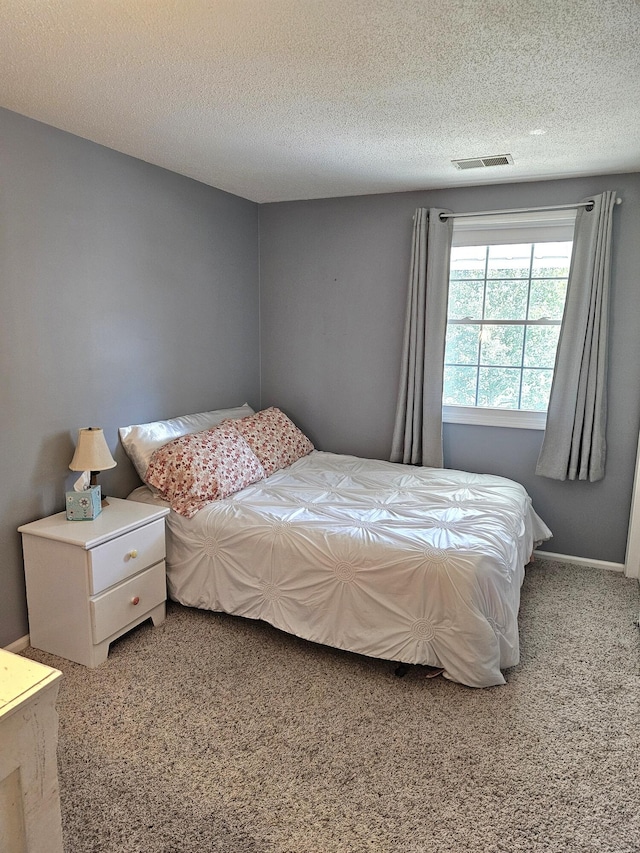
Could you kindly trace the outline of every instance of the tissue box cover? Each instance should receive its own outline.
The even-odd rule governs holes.
[[[101,487],[98,485],[82,491],[66,491],[66,516],[68,520],[92,520],[96,518],[102,510],[101,503]]]

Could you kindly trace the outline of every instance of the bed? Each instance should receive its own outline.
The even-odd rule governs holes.
[[[475,688],[506,683],[503,671],[519,663],[518,613],[524,569],[535,545],[552,535],[535,511],[523,486],[502,477],[419,467],[310,450],[296,460],[223,497],[205,502],[188,517],[173,509],[167,519],[167,572],[169,596],[181,604],[265,621],[279,629],[314,642],[394,662],[442,668],[446,678]],[[129,495],[132,500],[162,503],[158,490],[145,485]]]

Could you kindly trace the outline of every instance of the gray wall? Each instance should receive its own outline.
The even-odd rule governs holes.
[[[440,206],[459,212],[572,202],[606,189],[617,189],[624,202],[615,211],[607,475],[599,484],[552,481],[533,475],[543,433],[538,431],[445,424],[445,463],[448,467],[506,475],[526,485],[536,508],[555,533],[547,550],[594,559],[624,563],[628,520],[640,416],[640,174],[555,181],[262,205],[260,209],[261,259],[261,323],[262,405],[279,405],[291,413],[320,449],[388,459],[393,428],[404,317],[413,211],[419,206]]]
[[[68,470],[79,426],[100,425],[119,465],[100,477],[105,492],[122,497],[139,483],[117,440],[117,426],[241,403],[259,404],[258,206],[7,111],[0,110],[0,486],[0,647],[28,633],[20,537],[15,529],[21,524],[64,508],[64,490],[74,479]]]

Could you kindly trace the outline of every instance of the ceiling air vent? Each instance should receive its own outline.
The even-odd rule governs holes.
[[[482,168],[493,166],[513,165],[513,157],[507,153],[503,155],[496,155],[487,157],[455,160],[450,161],[460,170]]]

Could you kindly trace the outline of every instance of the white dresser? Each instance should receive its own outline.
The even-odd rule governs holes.
[[[55,705],[61,673],[49,667],[0,649],[0,850],[4,853],[62,853],[63,849],[56,755],[58,728],[58,720]]]
[[[31,646],[94,668],[107,659],[110,642],[150,617],[156,626],[165,619],[166,585],[164,517],[169,509],[110,497],[100,515],[93,521],[68,521],[64,512],[19,527],[22,534]]]

